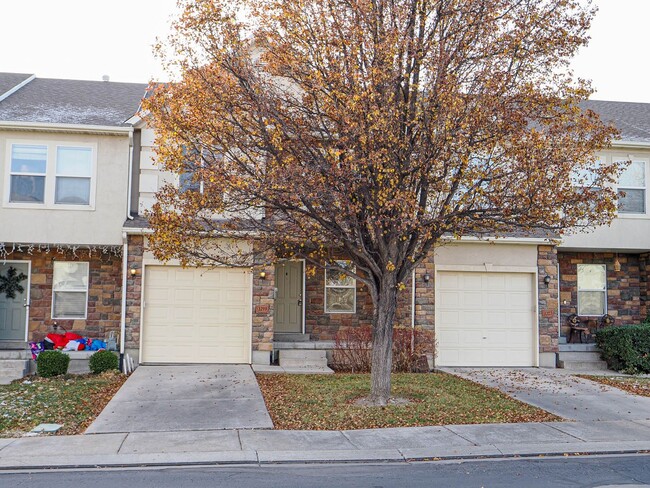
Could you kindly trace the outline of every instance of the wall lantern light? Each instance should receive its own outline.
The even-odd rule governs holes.
[[[543,280],[544,282],[547,286],[549,285],[551,281],[551,277],[548,275],[546,275]]]
[[[261,271],[259,274],[259,278],[261,279],[265,279],[266,277],[266,273],[265,271]]]
[[[423,279],[425,283],[428,283],[429,282],[431,278],[429,274],[427,272],[425,275],[424,273]]]

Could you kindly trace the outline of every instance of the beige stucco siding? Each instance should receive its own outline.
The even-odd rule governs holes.
[[[128,132],[121,135],[104,135],[11,131],[2,131],[0,138],[0,241],[26,243],[96,244],[117,245],[121,243],[121,228],[126,216],[129,158],[130,150]],[[76,144],[93,146],[96,167],[94,174],[94,181],[91,185],[91,195],[94,189],[94,206],[72,206],[42,205],[15,205],[8,202],[10,152],[12,143],[74,146]],[[48,160],[48,168],[56,162]]]
[[[650,249],[650,191],[650,149],[615,147],[610,150],[599,153],[600,160],[607,164],[623,160],[642,161],[646,162],[646,214],[621,214],[614,220],[610,226],[602,226],[590,232],[577,233],[563,238],[560,248],[578,250],[583,249],[607,251],[641,251]]]
[[[449,243],[435,249],[435,266],[487,266],[489,272],[489,266],[500,266],[528,268],[537,266],[537,243],[525,244],[508,244],[504,241],[495,243],[482,242],[462,243]]]

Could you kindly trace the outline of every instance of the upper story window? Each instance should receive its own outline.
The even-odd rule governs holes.
[[[607,305],[606,270],[606,265],[602,264],[577,264],[577,271],[578,305],[578,315],[593,316],[601,316],[606,314]]]
[[[618,212],[626,214],[642,214],[646,213],[646,190],[647,184],[646,169],[646,161],[633,160],[619,177],[618,194]]]
[[[94,205],[96,170],[96,147],[91,144],[59,144],[55,143],[35,144],[19,142],[9,144],[7,158],[9,162],[6,166],[8,170],[6,174],[5,205],[23,208],[51,208],[92,209]]]
[[[44,203],[47,162],[47,146],[35,146],[14,144],[11,148],[10,181],[10,191],[9,202]]]

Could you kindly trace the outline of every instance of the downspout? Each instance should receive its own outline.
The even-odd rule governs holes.
[[[123,245],[122,260],[122,286],[120,328],[120,341],[119,368],[123,373],[126,369],[124,363],[126,316],[127,282],[128,262],[128,237],[125,231],[122,234]],[[132,174],[133,164],[133,153],[134,149],[133,138],[133,126],[129,133],[129,153],[127,173],[127,207],[126,216],[127,220],[133,220],[131,213]]]
[[[127,283],[128,261],[128,237],[125,231],[122,234],[123,243],[122,270],[122,286],[121,309],[120,332],[120,349],[119,360],[120,370],[124,372],[125,371],[124,362],[125,340],[126,316]]]
[[[413,354],[415,350],[415,305],[416,301],[415,297],[416,291],[416,284],[415,280],[416,278],[415,269],[413,269],[411,278],[412,282],[412,289],[411,312],[411,325],[412,329],[411,338],[411,353]]]

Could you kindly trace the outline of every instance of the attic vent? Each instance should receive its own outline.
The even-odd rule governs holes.
[[[103,74],[102,79],[104,82],[108,82],[110,80],[110,76],[108,75],[104,75]]]

